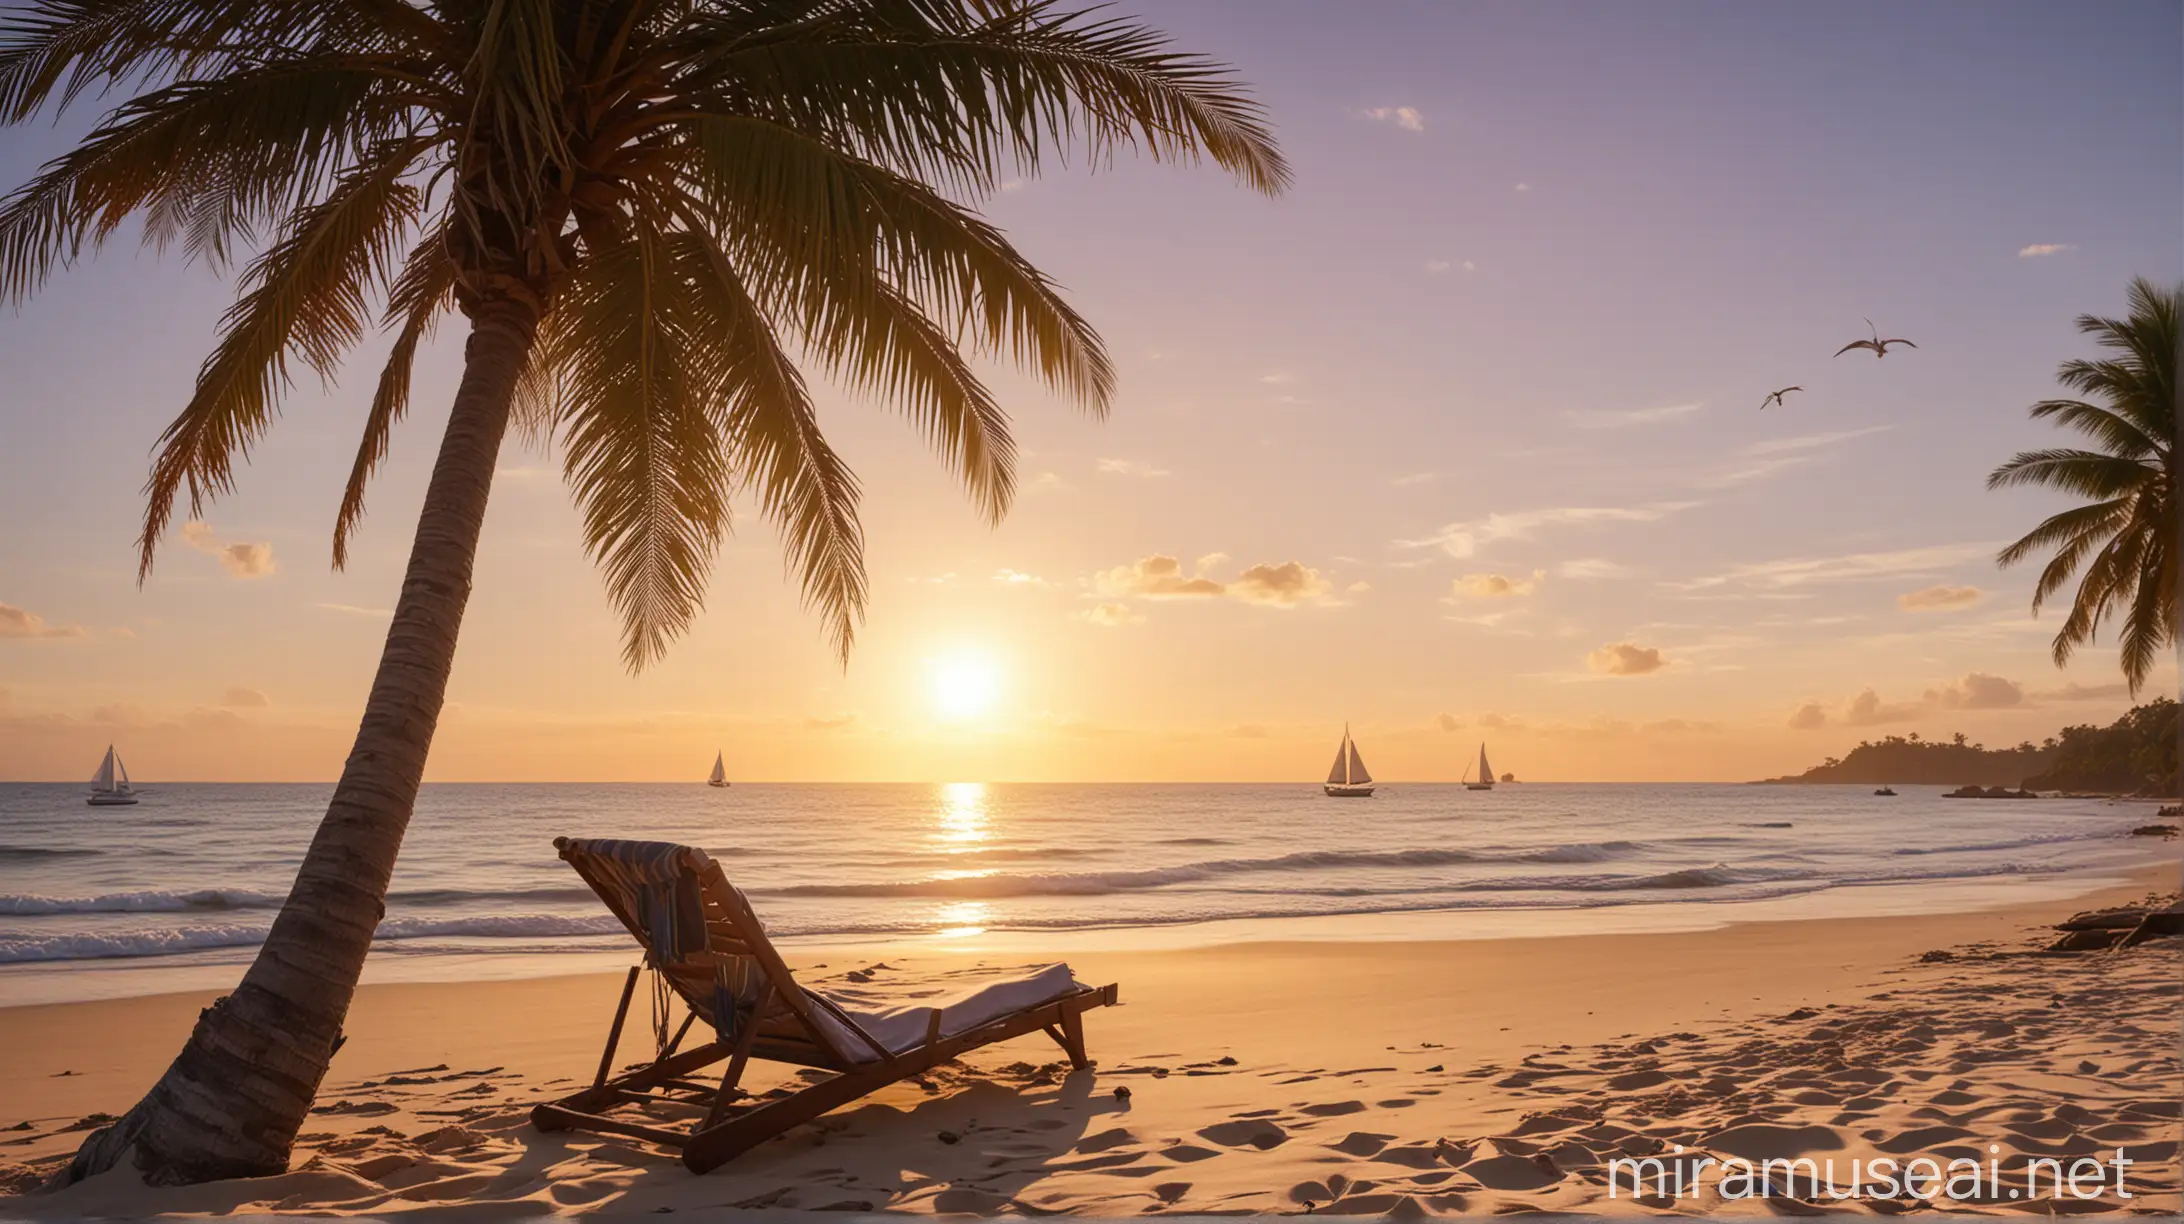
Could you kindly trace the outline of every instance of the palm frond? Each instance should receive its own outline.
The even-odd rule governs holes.
[[[390,294],[389,314],[400,326],[367,414],[364,431],[336,519],[332,545],[333,569],[345,569],[349,538],[363,514],[366,487],[388,450],[391,431],[409,405],[412,369],[418,345],[430,335],[437,317],[452,303],[458,269],[448,249],[448,234],[444,225],[434,229],[412,251]]]
[[[702,320],[722,341],[711,349],[721,363],[710,379],[723,406],[724,424],[740,482],[755,493],[762,512],[783,533],[786,566],[798,576],[804,602],[824,616],[836,654],[845,666],[868,599],[858,507],[859,482],[824,437],[804,381],[783,350],[768,318],[716,244],[695,233],[684,233],[674,240]]]
[[[2161,468],[2136,458],[2071,449],[2048,449],[2022,452],[1994,470],[1987,479],[1987,488],[1994,489],[2022,485],[2038,485],[2092,497],[2113,497],[2161,478]]]
[[[186,485],[194,514],[210,496],[231,490],[233,463],[264,431],[288,378],[288,356],[299,355],[323,376],[331,377],[342,353],[360,337],[366,322],[368,286],[385,281],[393,250],[414,219],[420,194],[402,182],[406,160],[396,155],[348,174],[328,199],[299,215],[293,229],[254,263],[248,278],[252,286],[227,314],[220,343],[202,367],[192,401],[164,433],[146,489],[147,511],[140,541],[139,579],[148,574],[178,492]]]

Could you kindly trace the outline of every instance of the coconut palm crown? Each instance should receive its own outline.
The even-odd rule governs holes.
[[[2074,359],[2061,364],[2057,380],[2085,398],[2044,400],[2030,408],[2032,418],[2049,418],[2088,437],[2099,449],[2058,448],[2021,452],[1989,474],[1988,488],[2038,485],[2086,499],[2086,503],[2055,514],[1997,555],[2005,568],[2052,549],[2033,591],[2033,612],[2080,576],[2071,607],[2051,646],[2056,666],[2065,666],[2077,648],[2093,642],[2103,622],[2120,617],[2120,666],[2135,697],[2163,650],[2179,642],[2177,580],[2179,536],[2176,440],[2180,317],[2184,317],[2184,285],[2168,291],[2141,277],[2129,286],[2127,319],[2081,315],[2076,328],[2112,354],[2097,360]]]
[[[1289,177],[1261,111],[1230,72],[1132,21],[1026,0],[25,0],[0,11],[0,122],[19,124],[100,96],[120,99],[81,141],[0,202],[0,296],[18,302],[138,218],[145,241],[221,268],[246,261],[238,297],[183,409],[158,442],[138,551],[141,581],[181,500],[192,515],[225,491],[302,367],[330,380],[376,320],[394,333],[333,524],[333,564],[344,564],[370,479],[410,401],[412,363],[442,317],[465,316],[464,364],[355,746],[282,910],[241,984],[204,1013],[181,1055],[134,1110],[87,1140],[70,1172],[84,1177],[123,1158],[160,1183],[279,1171],[333,1056],[411,812],[445,693],[499,447],[512,423],[552,440],[624,630],[623,655],[632,669],[651,663],[695,615],[735,497],[746,494],[783,533],[788,563],[845,661],[866,600],[856,480],[819,430],[807,369],[899,408],[923,431],[990,519],[1007,510],[1015,484],[1008,419],[972,364],[985,357],[1017,363],[1095,415],[1107,410],[1115,377],[1096,333],[975,207],[1009,180],[1073,158],[1097,166],[1129,151],[1165,160],[1209,159],[1252,188],[1274,194]]]

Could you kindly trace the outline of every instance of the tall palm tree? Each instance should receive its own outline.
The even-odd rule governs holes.
[[[2057,380],[2086,399],[2051,399],[2033,405],[2030,414],[2085,433],[2100,449],[2052,449],[2022,452],[1989,474],[1989,489],[2036,484],[2088,499],[2087,503],[2055,514],[1998,554],[1997,564],[2007,568],[2044,549],[2054,550],[2033,590],[2033,612],[2084,568],[2070,611],[2051,645],[2056,666],[2065,665],[2077,647],[2092,642],[2104,620],[2121,615],[2120,664],[2134,698],[2163,649],[2180,641],[2177,578],[2179,555],[2177,413],[2179,346],[2184,340],[2184,284],[2167,291],[2140,277],[2129,288],[2130,317],[2120,320],[2084,314],[2077,321],[2078,330],[2115,355],[2098,360],[2070,360],[2061,365]]]
[[[405,578],[354,747],[288,898],[240,986],[208,1009],[158,1085],[118,1123],[86,1140],[71,1172],[80,1178],[127,1154],[154,1182],[192,1181],[281,1170],[341,1033],[417,791],[451,666],[497,452],[511,421],[554,440],[635,669],[655,660],[697,612],[734,495],[745,490],[783,533],[789,562],[845,661],[866,600],[855,479],[822,435],[798,360],[903,410],[992,518],[1004,514],[1015,486],[1008,418],[968,362],[982,355],[1011,358],[1096,415],[1107,410],[1114,376],[1096,333],[974,207],[1009,177],[1073,155],[1102,164],[1121,152],[1214,162],[1254,189],[1275,194],[1289,176],[1260,110],[1225,66],[1174,50],[1151,28],[1026,0],[26,0],[0,16],[0,122],[19,123],[106,90],[129,94],[81,142],[0,203],[0,295],[18,301],[139,214],[147,242],[220,265],[254,252],[188,405],[162,435],[148,483],[138,577],[148,574],[180,494],[192,511],[234,485],[234,463],[265,432],[297,360],[330,379],[382,304],[394,350],[379,376],[332,538],[338,568],[362,514],[364,490],[409,402],[412,358],[449,310],[468,319],[464,370],[428,487]]]

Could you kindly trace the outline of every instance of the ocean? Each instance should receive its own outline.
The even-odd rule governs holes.
[[[631,960],[629,939],[551,849],[556,834],[650,838],[700,844],[719,859],[784,944],[901,941],[964,947],[1218,942],[1235,938],[1446,937],[1685,927],[1750,916],[1913,911],[2080,892],[2149,859],[2149,848],[2126,835],[2151,809],[2088,800],[1962,801],[1919,787],[1888,800],[1863,787],[1517,784],[1480,794],[1451,785],[1393,785],[1370,800],[1328,800],[1312,785],[953,785],[430,784],[422,790],[366,980],[546,974]],[[137,807],[87,808],[80,785],[0,784],[0,1005],[229,985],[268,928],[330,793],[330,785],[154,784]]]

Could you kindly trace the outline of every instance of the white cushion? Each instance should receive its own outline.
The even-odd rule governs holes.
[[[1085,989],[1064,962],[1051,964],[959,971],[934,982],[908,983],[892,989],[883,981],[857,985],[835,983],[810,992],[824,994],[893,1054],[903,1054],[925,1043],[933,1009],[941,1009],[941,1037],[954,1037],[1016,1012],[1056,1000]],[[879,1059],[866,1043],[821,1008],[817,1009],[818,1020],[838,1049],[860,1063]]]

